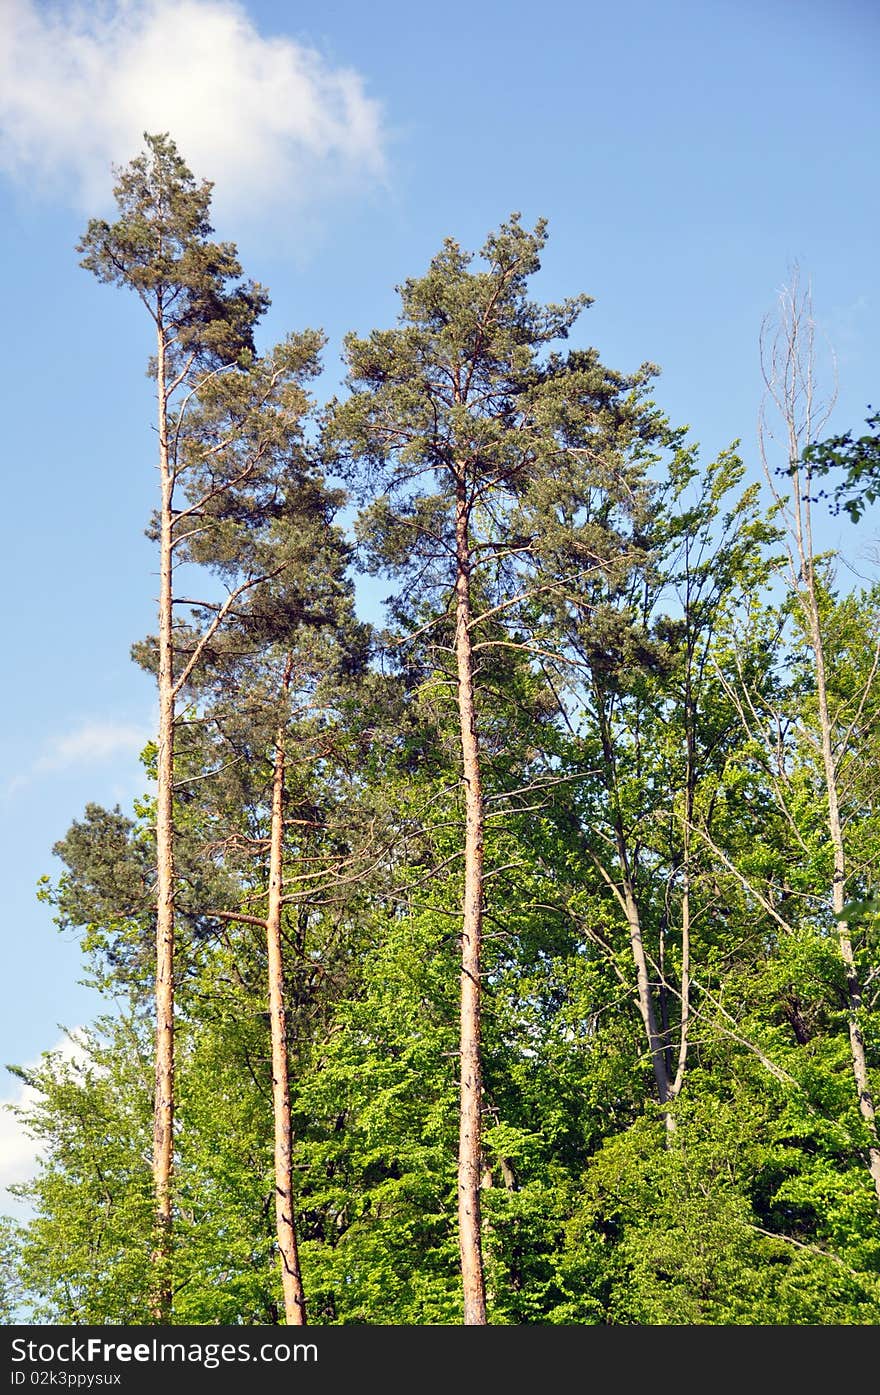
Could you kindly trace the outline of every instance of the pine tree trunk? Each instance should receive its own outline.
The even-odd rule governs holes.
[[[470,559],[467,506],[463,485],[459,486],[456,508],[456,541],[457,563],[455,645],[458,684],[457,688],[466,812],[460,1003],[460,1122],[458,1168],[458,1218],[465,1325],[485,1325],[487,1319],[481,1235],[480,1177],[481,1173],[481,1017],[480,988],[483,899],[482,881],[484,832],[484,813],[474,694],[473,652],[471,636]]]
[[[174,859],[173,824],[174,730],[174,681],[172,609],[172,478],[168,449],[165,350],[164,330],[160,319],[158,333],[157,384],[161,498],[160,519],[160,581],[158,627],[158,693],[159,709],[156,840],[157,870],[156,975],[155,985],[156,1027],[153,1164],[156,1219],[154,1254],[153,1316],[157,1323],[169,1323],[172,1309],[172,1191],[174,1139]]]
[[[266,929],[267,935],[269,1005],[271,1032],[276,1231],[280,1260],[286,1324],[306,1325],[305,1298],[300,1269],[295,1221],[292,1155],[292,1136],[281,920],[283,885],[283,811],[286,741],[286,721],[281,717],[276,735],[271,814],[269,887]],[[292,672],[292,655],[288,658],[282,685],[283,697],[286,703]]]

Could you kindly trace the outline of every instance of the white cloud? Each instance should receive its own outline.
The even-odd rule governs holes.
[[[14,775],[6,784],[6,794],[11,795],[41,776],[57,773],[80,767],[100,765],[113,760],[127,759],[134,762],[152,734],[145,726],[111,720],[87,720],[69,731],[49,739],[28,770]]]
[[[11,1185],[26,1182],[33,1176],[40,1149],[39,1141],[29,1135],[23,1122],[12,1108],[29,1108],[38,1100],[37,1092],[30,1086],[18,1080],[15,1088],[0,1097],[0,1211],[21,1217],[27,1213],[27,1204],[9,1196],[5,1189]],[[66,1034],[51,1050],[67,1061],[82,1059],[84,1055],[83,1045],[78,1036],[81,1029],[77,1028]],[[31,1062],[31,1068],[39,1062]]]
[[[263,37],[238,0],[70,0],[48,7],[37,0],[0,0],[0,169],[19,179],[49,181],[89,212],[108,205],[111,164],[124,165],[141,149],[143,132],[168,131],[197,177],[214,178],[216,210],[277,215],[280,208],[307,204],[335,189],[384,178],[384,135],[379,104],[367,95],[361,75],[349,68],[332,66],[319,52],[287,37]]]
[[[47,750],[36,762],[35,770],[39,772],[55,771],[78,765],[100,763],[120,755],[137,755],[149,738],[149,734],[141,726],[111,721],[89,721],[70,732],[54,739]]]

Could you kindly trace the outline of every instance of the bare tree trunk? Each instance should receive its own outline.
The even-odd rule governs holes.
[[[620,847],[619,854],[623,875],[623,896],[631,948],[637,981],[637,1000],[643,1023],[660,1104],[666,1107],[670,1098],[670,1081],[667,1071],[665,1045],[662,1035],[658,1030],[653,997],[651,990],[648,959],[645,950],[641,927],[639,911],[624,849]]]
[[[682,892],[682,949],[680,983],[681,1002],[678,1052],[674,1077],[672,1077],[667,1063],[667,1104],[671,1106],[680,1094],[684,1080],[689,1044],[690,1006],[690,889],[688,833],[685,834],[686,842]],[[671,1135],[676,1131],[676,1119],[670,1107],[665,1110],[666,1131]]]
[[[455,645],[458,685],[458,702],[466,811],[460,1003],[460,1122],[458,1168],[458,1217],[465,1325],[485,1325],[487,1318],[481,1235],[480,1181],[481,1175],[481,1016],[480,987],[483,902],[482,880],[484,835],[484,814],[479,749],[476,725],[472,642],[471,638],[470,553],[468,538],[468,510],[463,484],[459,485],[456,510],[456,540],[457,562]]]
[[[633,875],[626,837],[613,789],[607,786],[610,799],[614,801],[614,824],[617,855],[622,881],[622,890],[596,861],[607,883],[612,889],[626,917],[633,963],[636,971],[636,994],[660,1104],[666,1107],[670,1093],[670,1075],[667,1063],[667,1043],[664,1033],[658,1030],[656,1012],[651,987],[648,957],[645,948]],[[602,714],[602,694],[597,692],[600,732],[606,768],[610,773],[615,770],[614,752],[611,736]],[[667,1125],[671,1128],[670,1115],[666,1110]]]
[[[175,885],[173,823],[174,735],[175,711],[172,606],[172,570],[173,480],[168,451],[166,365],[164,328],[160,319],[158,329],[157,384],[160,485],[160,576],[158,630],[158,695],[159,707],[156,838],[157,875],[156,974],[155,984],[156,1028],[153,1165],[156,1212],[156,1233],[153,1258],[154,1267],[153,1314],[156,1323],[168,1323],[172,1315],[172,1194],[174,1139],[174,906]]]
[[[845,896],[845,850],[839,808],[835,760],[832,745],[822,638],[815,592],[811,586],[808,594],[811,605],[811,626],[815,660],[820,728],[829,812],[829,832],[833,850],[832,907],[837,920],[838,942],[846,980],[849,1008],[847,1016],[851,1060],[860,1113],[866,1124],[872,1141],[869,1147],[869,1168],[877,1197],[880,1204],[880,1143],[877,1132],[876,1113],[869,1081],[864,1039],[861,1027],[862,993],[847,922],[842,918]]]
[[[815,553],[812,536],[810,467],[802,464],[803,449],[812,442],[833,409],[833,401],[817,408],[812,307],[809,289],[801,294],[796,274],[791,285],[782,292],[776,333],[771,342],[766,320],[761,332],[761,361],[767,392],[780,414],[786,435],[787,465],[792,484],[791,503],[785,510],[795,548],[789,548],[791,582],[803,612],[813,653],[823,770],[828,809],[828,831],[833,853],[832,908],[837,922],[838,945],[846,981],[848,1001],[848,1032],[851,1062],[859,1108],[869,1134],[868,1165],[877,1198],[880,1204],[880,1142],[861,1026],[862,992],[848,927],[841,914],[845,901],[846,857],[839,803],[837,768],[833,746],[833,725],[829,708],[824,645],[815,572]],[[771,435],[763,406],[760,422],[760,442],[765,472],[777,501],[781,502],[768,464],[766,438]]]
[[[669,1101],[677,1099],[683,1086],[689,1045],[691,979],[690,965],[691,955],[690,856],[695,797],[695,759],[694,708],[689,679],[685,693],[686,720],[688,724],[686,742],[686,764],[684,798],[685,802],[682,841],[682,946],[681,950],[679,1046],[675,1074],[669,1087]],[[674,1129],[674,1116],[667,1111],[667,1128]]]
[[[664,1059],[667,1076],[671,1079],[673,1071],[673,1056],[670,1029],[669,1008],[669,987],[667,979],[667,953],[666,946],[668,934],[669,920],[667,907],[662,914],[658,929],[658,966],[660,978],[659,991],[660,1028],[664,1046]]]
[[[306,1306],[299,1262],[293,1200],[292,1136],[281,923],[283,886],[283,810],[286,748],[286,722],[282,714],[276,732],[271,811],[269,886],[266,927],[267,937],[269,1003],[271,1031],[276,1231],[280,1260],[286,1324],[306,1325]],[[287,659],[281,692],[286,705],[294,660],[291,654]]]

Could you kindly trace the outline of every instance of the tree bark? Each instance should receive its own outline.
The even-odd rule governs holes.
[[[165,330],[160,316],[158,324],[157,383],[160,485],[160,575],[158,629],[158,696],[159,706],[156,839],[157,876],[156,969],[155,987],[156,1035],[153,1160],[156,1224],[154,1255],[153,1317],[158,1324],[170,1322],[172,1305],[172,1260],[173,1222],[172,1199],[174,1141],[174,850],[173,825],[174,718],[175,710],[172,612],[172,572],[173,480],[168,451],[166,359]]]
[[[306,1325],[306,1305],[299,1261],[294,1209],[291,1118],[283,953],[281,927],[283,884],[283,812],[286,746],[286,722],[282,714],[276,732],[271,812],[269,886],[266,928],[267,938],[269,1004],[271,1035],[276,1231],[280,1260],[286,1325]],[[291,654],[287,660],[281,692],[286,705],[294,660]]]
[[[682,874],[680,1008],[679,1045],[674,1077],[667,1066],[670,1083],[668,1093],[670,1103],[678,1098],[684,1082],[689,1043],[691,979],[691,833],[694,815],[696,780],[695,722],[696,716],[689,675],[685,685],[686,755],[684,798],[684,815],[682,837]],[[666,1112],[667,1129],[673,1130],[675,1126],[674,1114]]]
[[[833,854],[832,906],[837,922],[838,941],[846,981],[848,1000],[848,1030],[851,1060],[860,1113],[867,1126],[871,1141],[868,1151],[868,1164],[877,1199],[880,1204],[880,1143],[877,1132],[876,1112],[870,1087],[864,1039],[861,1027],[862,993],[847,922],[842,918],[845,896],[845,852],[838,798],[836,768],[832,744],[831,723],[828,706],[823,642],[811,571],[808,593],[810,627],[814,654],[821,739],[828,804],[829,831]]]
[[[635,886],[625,832],[613,789],[608,786],[609,797],[615,802],[614,815],[615,841],[622,882],[622,891],[608,880],[625,912],[633,962],[636,973],[636,995],[652,1066],[659,1102],[664,1107],[668,1104],[670,1096],[670,1074],[667,1063],[667,1039],[658,1029],[657,1018],[651,986],[648,959],[645,949]],[[615,771],[614,751],[610,733],[602,716],[602,694],[597,692],[597,710],[599,714],[600,735],[607,772]],[[666,1110],[668,1126],[671,1117]]]
[[[484,812],[474,693],[473,651],[470,628],[471,620],[469,522],[464,484],[459,483],[456,505],[456,549],[457,561],[455,643],[459,719],[466,810],[460,994],[460,1121],[458,1167],[458,1219],[465,1325],[486,1325],[487,1317],[481,1234],[480,1178],[481,1174],[481,952],[483,901]]]
[[[670,1098],[670,1079],[667,1071],[665,1043],[657,1026],[656,1015],[650,982],[649,967],[642,934],[639,911],[624,849],[620,847],[619,858],[623,875],[623,892],[631,950],[637,978],[637,999],[647,1042],[660,1104],[666,1107]]]

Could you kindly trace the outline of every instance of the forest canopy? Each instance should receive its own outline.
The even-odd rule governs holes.
[[[712,460],[662,410],[654,364],[611,368],[588,342],[589,296],[546,305],[534,297],[548,228],[511,215],[474,253],[447,237],[425,271],[401,282],[397,323],[345,341],[346,380],[329,402],[316,401],[324,334],[304,327],[264,349],[257,334],[269,293],[245,277],[233,244],[213,241],[210,183],[197,183],[169,135],[153,135],[117,180],[117,221],[91,220],[78,248],[85,270],[138,298],[155,395],[159,490],[150,527],[161,579],[156,634],[134,640],[133,657],[157,685],[158,731],[144,752],[144,794],[129,810],[89,804],[54,849],[64,870],[40,888],[60,927],[80,933],[87,973],[108,1001],[105,1015],[22,1077],[31,1089],[21,1119],[41,1146],[26,1222],[3,1225],[4,1318],[54,1323],[315,1324],[855,1325],[880,1322],[880,1142],[874,1104],[880,1073],[880,942],[877,892],[880,588],[842,584],[837,557],[814,548],[812,523],[828,492],[854,518],[875,497],[876,436],[821,438],[809,344],[810,298],[793,285],[764,331],[763,483],[735,443]],[[358,616],[355,579],[370,572],[390,588],[383,621]]]

